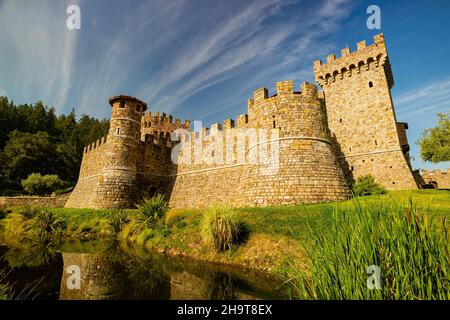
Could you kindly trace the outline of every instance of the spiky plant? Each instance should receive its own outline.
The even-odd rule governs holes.
[[[66,225],[65,221],[60,217],[58,217],[51,209],[45,208],[41,210],[36,215],[31,221],[30,227],[32,231],[36,232],[40,237],[53,236],[61,232],[65,229]]]
[[[168,203],[163,195],[159,194],[153,197],[144,199],[137,207],[140,213],[138,220],[143,226],[148,227],[153,227],[158,224],[162,221],[169,208]]]
[[[129,215],[127,211],[125,210],[115,210],[111,212],[111,213],[107,218],[109,226],[112,228],[114,233],[117,234],[121,232],[125,224],[129,222]]]
[[[36,216],[41,210],[39,207],[30,205],[22,205],[24,206],[20,206],[17,211],[18,213],[24,221],[30,220]]]
[[[240,234],[241,224],[238,219],[238,211],[221,204],[218,204],[208,209],[204,212],[201,224],[201,228],[204,241],[218,251],[224,251],[233,248],[238,243]]]

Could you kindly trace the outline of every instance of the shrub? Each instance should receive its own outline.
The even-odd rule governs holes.
[[[357,178],[356,182],[352,185],[353,192],[356,196],[377,195],[383,194],[387,193],[386,189],[381,186],[380,184],[376,183],[374,177],[371,175],[365,175]]]
[[[238,212],[224,205],[217,205],[208,209],[204,212],[201,224],[201,229],[204,241],[218,251],[224,251],[232,248],[238,243],[240,234],[241,224],[238,220]]]
[[[440,225],[420,214],[411,200],[405,206],[393,200],[386,205],[380,204],[371,204],[365,205],[355,200],[353,209],[335,209],[331,225],[311,228],[314,241],[306,249],[311,259],[310,271],[294,267],[295,276],[291,282],[299,297],[314,299],[410,299],[419,300],[442,299],[450,299],[450,262],[448,238],[445,224]],[[369,266],[378,266],[380,271],[381,289],[368,289],[369,274],[373,275],[375,268]]]
[[[144,226],[149,227],[153,227],[158,224],[162,221],[169,208],[168,209],[168,204],[163,195],[159,194],[151,198],[144,199],[137,207],[140,212],[140,216],[138,219],[140,223]]]
[[[121,232],[125,224],[129,222],[129,216],[127,211],[125,210],[115,210],[111,212],[111,213],[107,218],[109,226],[113,229],[114,233],[117,234]]]
[[[25,191],[30,194],[35,195],[46,195],[50,194],[54,191],[61,188],[65,186],[65,182],[60,179],[57,175],[45,175],[43,176],[39,173],[32,173],[26,179],[21,181],[22,186]]]
[[[33,218],[39,213],[40,209],[38,207],[30,205],[25,205],[20,207],[19,206],[17,213],[21,216],[23,220],[29,220]]]
[[[55,235],[61,232],[65,229],[66,225],[64,220],[49,209],[45,208],[45,209],[39,211],[36,215],[31,221],[31,229],[36,232],[37,232],[40,237],[44,237],[51,236]]]

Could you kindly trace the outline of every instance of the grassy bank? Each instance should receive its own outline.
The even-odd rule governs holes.
[[[419,190],[410,192],[391,192],[387,195],[371,196],[345,202],[283,207],[255,208],[239,208],[239,219],[249,230],[247,239],[234,249],[217,253],[204,243],[201,233],[201,223],[204,210],[172,210],[165,216],[163,226],[142,229],[137,231],[132,222],[126,223],[116,236],[107,219],[111,212],[104,210],[76,209],[53,209],[52,212],[65,223],[64,230],[60,237],[67,239],[88,239],[117,237],[122,240],[136,243],[151,249],[171,255],[181,255],[210,262],[229,264],[281,274],[287,278],[298,277],[298,270],[304,270],[308,272],[313,268],[311,258],[315,256],[308,250],[324,245],[317,242],[317,236],[331,234],[336,226],[336,218],[334,214],[345,213],[345,225],[351,225],[362,217],[358,212],[361,208],[381,208],[382,213],[398,212],[401,216],[409,204],[409,197],[411,196],[419,213],[431,221],[431,228],[439,233],[439,226],[445,225],[446,230],[450,227],[450,219],[444,220],[445,217],[450,218],[450,191],[440,190]],[[0,241],[19,244],[26,238],[31,238],[35,236],[28,226],[28,222],[19,214],[16,207],[0,221]],[[129,210],[127,214],[131,217],[136,214],[137,210]],[[373,212],[364,209],[363,212]]]

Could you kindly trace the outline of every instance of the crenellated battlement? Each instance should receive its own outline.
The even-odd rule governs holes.
[[[310,99],[314,99],[318,98],[318,90],[316,85],[311,83],[307,82],[302,83],[298,91],[295,90],[294,85],[292,80],[285,80],[276,82],[276,93],[269,97],[269,92],[267,88],[264,87],[256,89],[253,94],[253,98],[248,100],[248,104],[249,110],[257,104],[263,103],[265,100],[272,99],[279,97],[283,97],[287,98],[290,97]]]
[[[92,143],[85,147],[84,148],[84,154],[88,153],[95,150],[97,148],[105,144],[107,140],[107,136],[105,136],[101,138]]]
[[[143,128],[148,128],[152,126],[162,126],[167,125],[167,127],[171,127],[175,126],[178,127],[182,127],[186,129],[190,129],[190,120],[184,120],[184,122],[177,118],[175,120],[172,115],[167,115],[163,111],[162,113],[156,112],[152,113],[149,111],[144,113],[141,120]]]
[[[148,133],[144,135],[144,142],[146,145],[151,144],[153,144],[157,146],[162,146],[170,148],[175,144],[178,142],[173,142],[171,139],[171,133],[167,132],[160,132],[158,133]]]
[[[341,55],[338,59],[335,54],[328,55],[326,64],[320,60],[316,60],[313,64],[315,77],[316,80],[322,87],[330,84],[334,82],[359,73],[363,71],[367,71],[371,68],[377,69],[375,68],[383,67],[386,72],[389,83],[389,87],[392,88],[394,84],[391,67],[389,61],[383,34],[374,35],[374,41],[372,45],[367,46],[366,41],[361,41],[357,43],[357,50],[352,53],[348,47],[341,50]]]

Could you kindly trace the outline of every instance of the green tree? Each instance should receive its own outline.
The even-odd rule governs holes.
[[[442,114],[440,112],[438,115],[439,119],[437,127],[427,129],[422,133],[418,143],[420,147],[421,156],[423,160],[428,161],[434,163],[445,161],[450,161],[450,112]]]
[[[74,109],[69,115],[60,115],[56,121],[55,126],[58,133],[58,138],[56,139],[56,148],[59,160],[58,164],[59,172],[62,178],[71,181],[76,181],[81,162],[82,148],[80,152],[80,145],[82,144],[77,133],[77,123]]]
[[[28,178],[21,181],[21,185],[26,192],[33,195],[48,195],[57,190],[65,186],[65,183],[56,175],[42,175],[38,173],[33,173],[28,176]]]
[[[99,120],[83,114],[78,121],[74,109],[67,115],[62,114],[57,117],[54,108],[50,108],[40,101],[34,104],[28,104],[16,105],[6,97],[0,97],[0,193],[7,194],[14,194],[21,189],[21,179],[25,179],[30,173],[37,172],[44,174],[56,174],[64,180],[73,183],[77,180],[83,154],[83,148],[93,142],[107,134],[109,127],[109,120]]]
[[[381,185],[376,182],[374,177],[373,176],[369,174],[370,175],[365,175],[358,177],[354,184],[352,186],[353,193],[357,196],[376,195],[384,194],[388,192]]]
[[[27,177],[30,172],[39,172],[43,174],[53,174],[57,173],[55,166],[55,159],[57,162],[57,154],[55,145],[51,142],[50,137],[47,132],[38,132],[34,134],[30,133],[26,133],[15,130],[9,134],[9,139],[4,149],[2,157],[2,170],[5,176],[10,179],[23,179]]]

